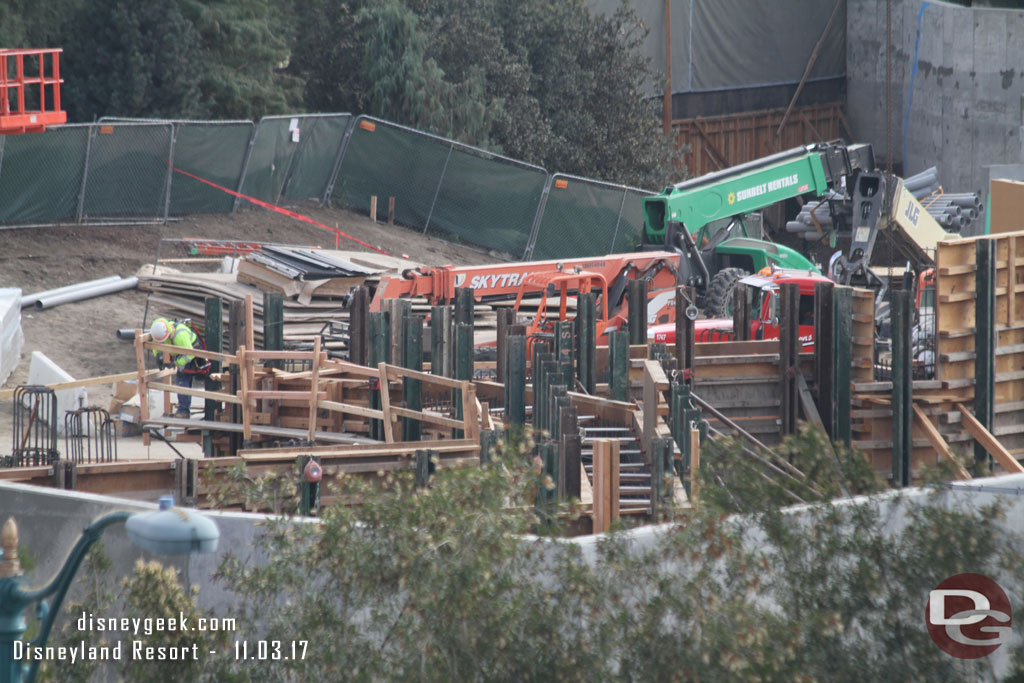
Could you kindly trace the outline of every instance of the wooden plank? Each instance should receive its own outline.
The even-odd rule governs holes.
[[[223,402],[235,404],[241,404],[241,399],[233,395],[220,392],[215,392],[156,382],[149,382],[146,387],[150,389],[155,389],[167,392],[185,395]]]
[[[183,427],[187,429],[201,429],[215,431],[239,433],[244,431],[244,426],[235,423],[179,418],[161,416],[151,418],[143,422],[143,426],[164,426]],[[269,426],[250,425],[249,429],[251,433],[288,438],[303,439],[309,430]],[[376,444],[381,442],[375,440],[350,434],[327,432],[316,432],[317,441],[331,443],[354,444]]]
[[[962,423],[964,427],[979,444],[1009,473],[1024,473],[1024,467],[1016,459],[998,440],[994,435],[990,433],[962,403],[956,403],[956,408],[962,413]]]
[[[382,420],[385,433],[385,441],[388,443],[394,443],[393,426],[393,417],[391,414],[390,393],[390,389],[388,381],[388,364],[381,362],[378,367],[380,382],[380,394],[382,409],[383,420]]]
[[[321,337],[317,336],[314,341],[311,378],[311,389],[309,393],[309,441],[314,441],[316,428],[317,406],[317,401],[320,397],[317,391],[319,384],[319,376],[321,348]],[[324,398],[326,398],[326,392],[323,392]]]
[[[970,474],[963,468],[957,460],[952,450],[937,429],[917,404],[913,404],[914,416],[919,426],[932,446],[939,455],[947,459],[954,466],[957,479],[962,480],[968,480],[972,478]]]
[[[144,332],[140,329],[136,329],[135,338],[135,347],[137,367],[136,377],[137,381],[137,395],[139,400],[140,412],[140,421],[144,421],[149,418],[149,411],[148,390],[146,384],[147,374],[145,370],[145,352],[144,348],[145,338],[149,334]],[[144,446],[149,446],[151,437],[148,431],[143,431],[142,438]]]
[[[457,420],[425,411],[417,411],[397,406],[392,406],[388,409],[393,419],[400,417],[404,417],[456,429],[464,429],[466,426],[466,422],[462,420]]]
[[[238,361],[240,367],[239,376],[240,380],[239,393],[240,393],[243,431],[243,438],[247,441],[251,439],[251,428],[249,399],[247,394],[249,379],[247,368],[246,370],[247,362],[245,356],[246,348],[243,344],[237,351]]]
[[[383,419],[383,411],[355,405],[348,403],[344,403],[327,400],[318,400],[317,405],[318,408],[324,409],[349,415],[353,415],[375,419]]]
[[[275,455],[291,457],[304,454],[324,454],[356,452],[362,452],[369,455],[399,453],[411,454],[418,450],[435,450],[442,452],[465,450],[472,448],[475,444],[467,439],[443,439],[409,442],[397,442],[393,444],[387,444],[377,441],[365,444],[352,444],[348,446],[329,445],[297,447],[261,448],[245,449],[238,451],[238,457],[261,455],[271,456]]]

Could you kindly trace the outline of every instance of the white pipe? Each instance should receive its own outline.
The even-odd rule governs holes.
[[[35,303],[36,309],[47,309],[58,305],[112,293],[137,287],[138,277],[131,277],[89,288],[71,292],[39,300]]]
[[[120,280],[122,276],[116,275],[79,283],[43,291],[23,297],[21,300],[21,308],[33,305],[39,300],[43,298],[55,296],[78,290],[90,288],[100,285]]]

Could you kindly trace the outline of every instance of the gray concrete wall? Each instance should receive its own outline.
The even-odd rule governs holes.
[[[158,509],[157,505],[98,495],[0,482],[0,525],[12,516],[18,525],[21,546],[38,563],[32,572],[26,575],[27,584],[32,587],[41,587],[56,575],[84,528],[98,518],[110,512],[122,510],[146,512]],[[101,538],[105,552],[112,562],[111,577],[121,577],[129,575],[138,559],[148,560],[155,559],[180,571],[179,575],[184,586],[196,584],[200,587],[199,607],[213,610],[223,617],[233,617],[232,606],[237,597],[225,591],[212,577],[224,555],[229,553],[246,561],[260,561],[252,547],[258,525],[266,519],[265,515],[224,512],[202,511],[215,521],[220,531],[218,550],[213,553],[179,556],[154,555],[137,547],[128,539],[123,524],[108,528]]]
[[[982,191],[987,199],[988,167],[999,164],[1015,164],[1024,161],[1024,11],[963,7],[934,1],[894,0],[892,14],[893,65],[892,70],[892,129],[894,162],[902,163],[907,176],[933,165],[939,166],[939,178],[945,189],[953,192]],[[847,23],[847,83],[849,120],[858,139],[875,145],[877,159],[886,159],[885,44],[886,29],[885,0],[848,0]]]

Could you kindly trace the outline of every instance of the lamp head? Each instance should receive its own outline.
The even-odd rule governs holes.
[[[219,530],[212,520],[198,512],[173,506],[173,496],[162,496],[160,500],[160,510],[156,512],[143,513],[132,516],[125,523],[127,534],[132,542],[142,548],[158,554],[181,554],[197,552],[212,552],[216,550],[219,538]]]

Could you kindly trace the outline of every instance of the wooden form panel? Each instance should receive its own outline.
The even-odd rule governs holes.
[[[936,249],[936,311],[937,379],[943,381],[948,389],[958,392],[966,400],[973,400],[973,387],[969,381],[974,377],[974,346],[976,246],[974,240],[960,240],[951,242],[940,242]]]
[[[689,145],[689,151],[683,155],[689,174],[697,176],[764,157],[779,151],[806,144],[843,138],[841,102],[797,107],[791,112],[780,137],[775,134],[785,114],[784,108],[674,121],[672,125],[675,132],[677,147]]]
[[[875,315],[874,292],[866,289],[853,288],[852,303],[851,344],[852,367],[850,377],[852,382],[871,382],[874,377],[874,329]]]

